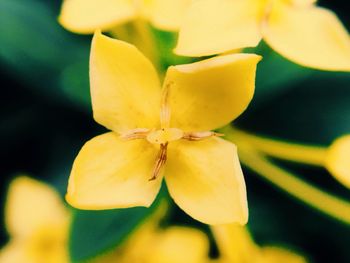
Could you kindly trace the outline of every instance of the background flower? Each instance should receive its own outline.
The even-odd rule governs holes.
[[[292,1],[276,0],[277,1],[253,0],[198,0],[193,3],[185,14],[180,31],[178,45],[175,51],[179,54],[193,56],[201,56],[217,54],[241,48],[257,46],[260,40],[264,39],[272,49],[294,62],[304,66],[318,69],[340,71],[350,71],[350,35],[335,14],[330,10],[316,6],[313,0]]]

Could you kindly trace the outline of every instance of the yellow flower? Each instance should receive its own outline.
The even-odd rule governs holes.
[[[107,263],[111,262],[126,263],[182,263],[186,262],[191,263],[202,263],[209,262],[209,242],[207,236],[200,231],[193,228],[176,226],[172,226],[165,229],[161,229],[152,222],[147,222],[138,229],[119,247],[113,251],[107,254],[94,259],[88,263]]]
[[[335,14],[331,11],[314,5],[314,0],[198,0],[193,3],[184,17],[182,27],[180,31],[178,45],[175,52],[182,55],[197,56],[202,56],[220,53],[240,48],[256,46],[262,38],[276,51],[288,59],[304,66],[325,70],[344,71],[350,71],[350,36]]]
[[[256,244],[254,242],[247,229],[244,227],[237,225],[230,224],[211,227],[218,246],[220,254],[219,262],[252,263],[305,263],[308,261],[302,256],[294,253],[284,248],[273,246],[268,246],[260,247]]]
[[[137,19],[142,19],[149,20],[155,27],[165,30],[178,30],[181,21],[185,11],[188,7],[192,0],[65,0],[62,6],[62,9],[59,18],[60,23],[69,30],[77,33],[88,34],[92,33],[97,29],[109,31],[122,24]]]
[[[125,42],[109,38],[97,32],[94,37],[91,50],[90,65],[90,80],[93,110],[95,120],[112,131],[96,137],[86,143],[79,153],[74,163],[70,177],[66,199],[72,205],[81,209],[104,209],[151,205],[159,191],[164,173],[170,195],[183,210],[197,220],[210,224],[233,222],[245,223],[248,217],[245,185],[235,145],[219,138],[219,134],[209,131],[227,124],[243,112],[253,97],[256,66],[261,57],[253,54],[236,54],[218,57],[191,64],[172,66],[167,71],[162,91],[156,71],[147,58],[140,53],[135,47]]]
[[[344,185],[350,189],[350,135],[346,135],[341,137],[334,141],[327,151],[325,159],[325,166],[336,179]]]
[[[5,221],[7,230],[10,236],[10,242],[0,251],[0,263],[36,263],[40,262],[51,263],[62,263],[69,262],[67,249],[68,228],[70,220],[69,215],[59,196],[51,187],[27,177],[22,176],[14,180],[10,186],[6,203],[5,212]]]

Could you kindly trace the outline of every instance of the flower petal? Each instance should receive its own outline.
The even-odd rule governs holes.
[[[132,129],[139,128],[153,128],[158,126],[160,110],[160,83],[156,71],[149,60],[133,46],[125,42],[117,40],[104,36],[100,32],[96,32],[92,44],[90,59],[90,79],[92,102],[95,121],[116,132],[121,132]]]
[[[93,210],[119,208],[138,206],[150,206],[158,193],[161,185],[161,177],[153,181],[149,181],[157,155],[158,149],[145,140],[132,140],[128,141],[122,140],[119,136],[112,132],[95,137],[87,142],[82,148],[74,162],[69,181],[68,190],[66,198],[69,203],[76,208]]]
[[[237,153],[236,146],[220,138],[212,138],[196,142],[180,141],[169,146],[169,154],[165,172],[165,177],[169,192],[174,200],[184,211],[197,220],[207,224],[221,224],[237,222],[241,224],[246,224],[248,217],[248,213],[245,184]]]
[[[186,262],[193,263],[203,263],[208,262],[209,244],[207,236],[202,232],[194,228],[174,226],[165,229],[161,229],[154,223],[157,223],[148,221],[133,232],[123,244],[123,245],[102,256],[100,256],[93,261],[94,263],[121,262],[138,262],[167,263],[182,263]]]
[[[89,34],[93,33],[96,29],[109,30],[114,27],[131,19],[136,15],[134,7],[131,1],[127,0],[64,0],[59,18],[60,24],[69,30],[76,33]]]
[[[337,139],[330,147],[327,152],[326,161],[325,165],[332,175],[340,182],[347,187],[350,188],[350,135],[346,135],[348,136],[343,136]]]
[[[1,249],[0,254],[0,263],[19,263],[23,262],[28,263],[36,263],[34,259],[28,258],[28,256],[26,253],[26,248],[23,244],[22,242],[10,241],[11,242]]]
[[[272,262],[297,263],[306,263],[309,261],[301,255],[295,253],[287,249],[280,247],[266,246],[268,247],[263,247],[261,250],[260,261],[258,261],[262,263],[267,262]]]
[[[258,0],[199,0],[194,2],[187,11],[180,29],[178,44],[175,50],[176,54],[190,56],[203,56],[217,54],[236,49],[247,47],[253,47],[257,45],[261,39],[261,24],[263,12],[265,6],[264,1]]]
[[[195,263],[203,263],[207,261],[209,262],[208,256],[209,252],[209,244],[208,237],[202,232],[194,228],[174,226],[166,229],[162,231],[159,231],[158,235],[155,235],[155,240],[153,240],[152,249],[148,248],[149,254],[146,258],[149,258],[149,262],[156,263],[182,263],[186,262]]]
[[[5,220],[7,229],[11,236],[16,237],[25,237],[32,234],[36,231],[44,226],[62,225],[62,220],[68,220],[68,212],[63,204],[63,202],[58,194],[53,188],[45,184],[27,177],[22,176],[13,180],[9,187],[5,209]],[[35,212],[33,212],[33,208],[35,208]]]
[[[190,64],[169,67],[164,84],[168,86],[169,90],[168,100],[171,113],[171,127],[181,128],[185,131],[201,131],[210,130],[221,127],[237,117],[246,109],[253,96],[255,85],[255,78],[256,66],[261,57],[253,54],[233,54],[213,58]]]
[[[153,0],[149,6],[149,18],[152,24],[156,27],[163,30],[175,31],[178,30],[184,18],[185,12],[189,7],[192,0]]]
[[[293,7],[276,1],[273,7],[264,31],[264,38],[271,47],[282,55],[294,62],[305,66],[319,69],[337,71],[350,71],[350,38],[348,33],[334,13],[326,9],[313,6],[302,8]]]

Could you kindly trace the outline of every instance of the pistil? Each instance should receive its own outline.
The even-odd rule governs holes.
[[[152,173],[152,177],[148,180],[151,181],[152,181],[156,179],[160,173],[166,162],[167,158],[167,150],[168,142],[164,143],[166,144],[160,144],[160,150],[158,154],[154,168]]]

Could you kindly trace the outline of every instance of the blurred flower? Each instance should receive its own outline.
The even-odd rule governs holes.
[[[178,29],[185,11],[193,0],[64,0],[59,18],[60,23],[67,29],[76,33],[89,34],[93,33],[96,29],[100,29],[104,31],[111,31],[116,27],[127,22],[139,19],[149,20],[154,26],[160,29],[173,31]]]
[[[247,229],[247,228],[237,225],[232,224],[228,225],[213,226],[212,230],[218,246],[220,254],[219,262],[242,263],[282,263],[280,262],[289,263],[306,263],[307,261],[304,257],[284,248],[275,246],[267,246],[261,247],[255,244]]]
[[[344,136],[338,139],[329,147],[314,145],[308,145],[286,141],[275,138],[268,138],[236,129],[232,127],[227,126],[220,130],[225,133],[227,139],[233,142],[238,146],[240,158],[243,164],[270,182],[306,204],[340,221],[350,224],[350,202],[342,198],[331,193],[328,193],[280,165],[276,164],[270,157],[299,163],[327,168],[332,175],[340,182],[348,187],[349,181],[349,136]]]
[[[149,61],[132,45],[103,36],[98,31],[93,38],[90,61],[90,76],[93,110],[95,120],[113,131],[96,137],[85,144],[75,160],[68,185],[67,201],[75,207],[83,209],[104,209],[151,205],[159,191],[164,173],[170,195],[183,210],[194,218],[205,223],[214,224],[233,222],[246,223],[248,215],[245,185],[235,145],[217,137],[221,135],[209,130],[223,126],[242,113],[249,103],[254,92],[255,70],[260,57],[252,54],[237,54],[217,57],[192,64],[173,66],[168,69],[165,79],[162,93],[157,73]]]
[[[185,11],[192,0],[64,0],[59,18],[60,25],[73,32],[83,34],[91,34],[96,30],[108,31],[114,37],[131,43],[139,48],[153,63],[158,68],[162,67],[161,57],[165,54],[160,54],[159,50],[158,41],[156,38],[155,33],[151,28],[149,22],[158,29],[170,31],[177,31],[182,20]],[[170,53],[173,46],[169,50]]]
[[[160,227],[160,223],[164,218],[167,208],[167,203],[161,202],[154,212],[144,222],[128,235],[127,239],[120,244],[115,248],[104,253],[84,263],[109,263],[113,262],[124,263],[182,263],[184,262],[193,263],[204,263],[209,262],[209,241],[207,235],[201,231],[195,228],[180,226],[174,226]]]
[[[207,236],[202,232],[193,228],[176,226],[169,227],[161,230],[154,222],[147,222],[134,232],[130,236],[122,245],[113,251],[94,259],[90,263],[107,263],[111,262],[126,263],[181,263],[185,262],[192,263],[202,263],[209,262],[209,242]]]
[[[69,262],[68,255],[67,241],[68,235],[68,228],[70,220],[69,214],[66,208],[63,204],[58,194],[51,187],[47,185],[24,176],[15,179],[10,185],[7,198],[5,210],[5,221],[7,230],[10,236],[10,242],[0,251],[0,262],[7,263],[36,263],[40,262],[51,263],[62,263]]]
[[[304,144],[293,142],[295,143],[279,140],[276,138],[268,138],[235,130],[233,135],[246,143],[250,143],[255,149],[275,158],[284,159],[290,161],[297,162],[310,165],[323,167],[329,171],[331,175],[346,187],[350,188],[350,135],[344,135],[336,139],[329,147],[325,146]]]
[[[314,5],[314,0],[278,0],[274,1],[266,0],[199,0],[193,2],[184,18],[180,32],[178,45],[175,53],[191,56],[203,56],[216,54],[240,48],[256,46],[262,38],[277,52],[294,62],[305,66],[324,70],[345,71],[350,71],[350,39],[348,33],[335,14],[331,11]]]
[[[334,177],[344,185],[350,189],[350,135],[346,135],[341,137],[334,141],[327,151],[325,162],[327,168]]]

